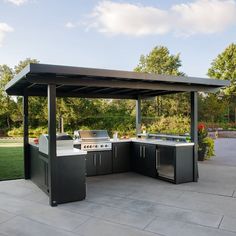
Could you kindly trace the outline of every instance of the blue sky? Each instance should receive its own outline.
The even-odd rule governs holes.
[[[128,0],[113,0],[109,1],[87,0],[46,0],[0,0],[0,64],[6,64],[13,66],[27,57],[36,58],[42,63],[127,70],[132,70],[137,64],[141,54],[147,54],[156,45],[167,46],[172,54],[181,53],[182,66],[181,70],[190,76],[205,77],[211,61],[231,43],[236,43],[236,0],[197,0],[193,1],[175,0],[171,1],[165,0]]]

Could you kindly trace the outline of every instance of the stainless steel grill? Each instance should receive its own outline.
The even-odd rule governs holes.
[[[90,151],[101,151],[110,150],[112,149],[112,145],[107,130],[78,130],[74,132],[74,133],[76,141],[77,142],[81,144],[81,150]]]

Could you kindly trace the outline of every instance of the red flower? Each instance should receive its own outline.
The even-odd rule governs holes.
[[[198,128],[199,131],[201,131],[205,130],[205,125],[203,123],[199,123]]]

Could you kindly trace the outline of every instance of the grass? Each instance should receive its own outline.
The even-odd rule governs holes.
[[[12,142],[12,140],[8,142],[6,141],[2,142],[3,140],[0,140],[0,181],[5,180],[23,178],[23,150],[22,143],[17,142],[17,143]]]

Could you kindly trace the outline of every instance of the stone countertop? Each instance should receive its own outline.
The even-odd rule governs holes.
[[[109,140],[113,143],[129,142],[133,142],[132,141],[131,139],[111,139]]]
[[[71,149],[67,149],[69,150],[65,149],[61,150],[57,150],[57,154],[58,158],[60,156],[71,156],[82,155],[86,155],[87,153],[87,151],[85,151],[75,148]]]
[[[128,142],[135,142],[148,144],[152,144],[166,146],[194,146],[194,143],[190,142],[191,143],[179,142],[164,140],[160,140],[146,139],[142,139],[132,138],[130,139],[119,139],[115,140],[111,139],[112,144],[113,143]]]
[[[57,151],[57,155],[58,157],[65,156],[69,156],[82,155],[86,155],[87,153],[87,151],[83,151],[83,150],[76,148],[72,148],[74,149],[61,149],[63,150],[59,149]],[[38,148],[39,148],[39,145],[38,145],[34,143],[29,143],[30,145],[35,147]]]

